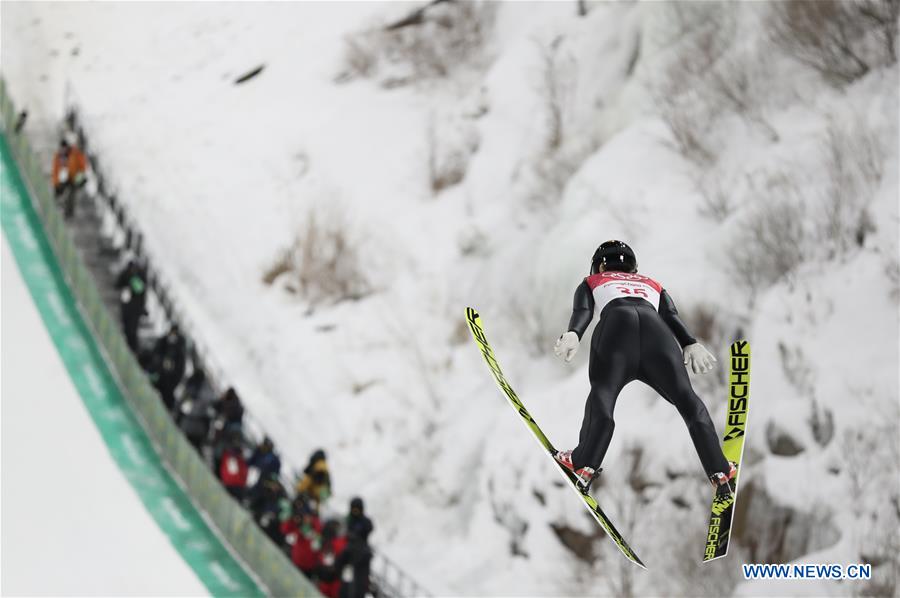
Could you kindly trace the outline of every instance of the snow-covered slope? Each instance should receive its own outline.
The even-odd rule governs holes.
[[[897,439],[897,107],[896,63],[839,90],[771,47],[763,28],[766,5],[741,5],[728,59],[744,57],[752,111],[704,114],[716,160],[701,167],[680,151],[659,109],[660,84],[683,40],[664,4],[596,4],[585,18],[575,16],[575,2],[496,4],[484,45],[446,77],[392,85],[397,66],[378,64],[368,76],[346,77],[345,36],[403,17],[414,5],[373,3],[113,5],[3,5],[3,69],[15,95],[39,116],[58,115],[66,82],[83,108],[90,138],[146,235],[148,249],[173,286],[194,330],[289,459],[298,464],[319,445],[329,449],[339,503],[358,493],[366,497],[378,526],[374,541],[439,594],[671,593],[713,592],[734,586],[739,558],[794,557],[833,546],[833,558],[858,561],[867,541],[851,530],[861,519],[848,452],[859,451],[855,430]],[[619,397],[617,432],[605,464],[603,502],[653,571],[645,576],[621,569],[607,542],[583,542],[599,550],[593,566],[572,556],[578,534],[596,534],[504,404],[467,337],[461,318],[465,305],[478,306],[505,370],[538,421],[559,446],[574,446],[587,390],[586,349],[569,368],[553,361],[549,347],[566,325],[571,296],[600,240],[623,237],[637,249],[641,270],[663,281],[688,321],[720,352],[735,333],[747,336],[755,350],[747,477],[776,504],[802,512],[829,511],[816,520],[840,531],[838,544],[828,538],[774,547],[771,538],[747,537],[758,546],[698,571],[708,489],[677,412],[646,388],[631,384]],[[876,188],[854,187],[875,226],[860,246],[829,258],[826,239],[804,238],[804,259],[789,276],[756,289],[753,298],[732,274],[743,233],[769,204],[801,195],[809,229],[822,213],[830,168],[828,122],[856,123],[875,147],[881,175]],[[360,266],[374,292],[358,300],[314,305],[261,278],[277,257],[328,205],[359,250]],[[466,171],[461,182],[434,193],[428,156],[458,158]],[[717,378],[696,380],[716,422],[723,418],[722,371]],[[897,495],[897,482],[874,474],[862,480],[875,503]],[[720,218],[703,216],[712,179],[733,203]],[[806,449],[794,458],[771,454],[779,429]],[[815,412],[834,421],[832,436],[811,430]],[[264,62],[262,74],[238,87],[232,80]],[[779,594],[779,588],[755,582],[747,592]],[[630,526],[636,505],[644,503],[647,518]],[[809,584],[821,593],[845,586]]]
[[[2,246],[3,348],[3,594],[8,595],[121,595],[200,596],[209,593],[149,515],[143,504],[117,467],[85,409],[23,281],[5,239],[0,239]]]

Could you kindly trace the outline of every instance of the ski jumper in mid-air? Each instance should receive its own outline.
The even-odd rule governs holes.
[[[712,369],[715,359],[689,332],[679,317],[673,301],[659,283],[649,277],[638,274],[635,253],[622,241],[607,241],[598,248],[592,259],[591,274],[576,288],[573,310],[568,330],[557,340],[555,352],[567,362],[573,358],[583,335],[596,314],[600,318],[592,336],[589,357],[590,392],[588,396],[578,444],[574,450],[557,452],[554,458],[577,476],[580,485],[587,489],[598,474],[614,430],[613,410],[619,393],[626,384],[634,380],[642,381],[675,406],[684,420],[707,475],[719,492],[729,492],[731,479],[736,473],[734,465],[725,459],[707,409],[693,389],[685,367],[689,365],[694,373],[705,373]]]

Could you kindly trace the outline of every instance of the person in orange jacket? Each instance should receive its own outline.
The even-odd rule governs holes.
[[[60,146],[53,159],[52,170],[52,183],[57,199],[62,198],[64,206],[64,214],[66,218],[72,217],[74,213],[76,191],[86,183],[87,160],[83,152],[76,145],[70,145],[65,139],[61,141]]]

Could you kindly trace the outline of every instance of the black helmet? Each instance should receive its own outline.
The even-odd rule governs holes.
[[[633,273],[637,271],[637,263],[635,255],[633,251],[626,243],[616,240],[611,240],[603,243],[599,246],[593,256],[591,264],[591,274],[597,274],[600,270],[601,264],[604,270],[611,271],[617,271]]]

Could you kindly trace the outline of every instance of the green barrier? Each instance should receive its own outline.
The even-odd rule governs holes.
[[[320,596],[315,587],[301,574],[281,551],[257,526],[250,515],[233,500],[175,425],[126,344],[117,321],[102,302],[96,283],[84,263],[56,207],[48,178],[41,168],[41,164],[24,135],[6,135],[8,144],[28,188],[38,216],[63,274],[95,341],[127,402],[153,443],[155,450],[189,494],[193,504],[206,514],[220,534],[267,588],[270,594],[277,596]],[[0,77],[0,110],[5,131],[11,131],[16,117],[5,80]]]

